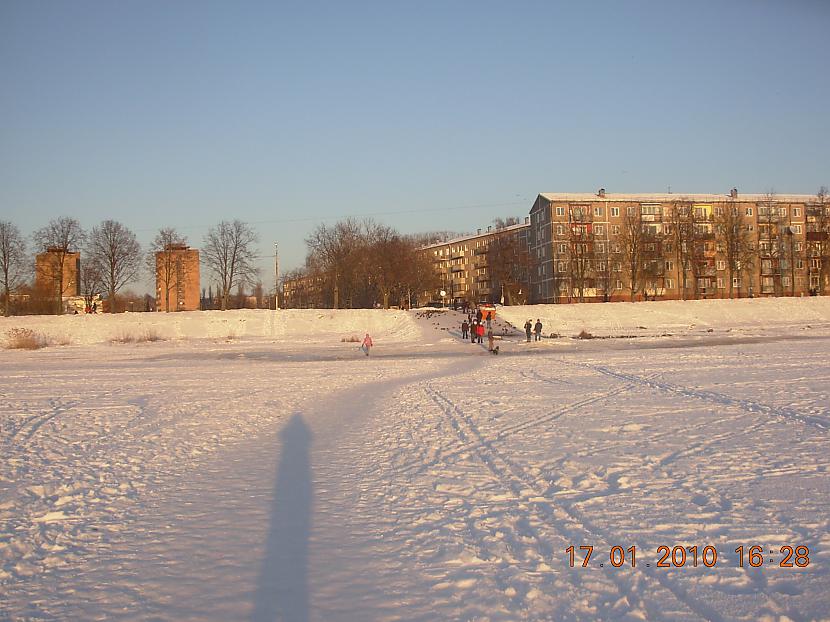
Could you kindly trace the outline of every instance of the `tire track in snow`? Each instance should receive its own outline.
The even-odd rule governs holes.
[[[473,447],[480,459],[500,482],[519,499],[523,499],[522,490],[530,489],[535,496],[547,499],[534,480],[521,466],[513,462],[493,446],[493,441],[484,437],[470,416],[429,383],[424,389],[426,393],[444,413],[462,440],[473,437],[479,442]],[[597,543],[605,543],[605,550],[610,550],[613,542],[621,541],[615,535],[595,526],[578,510],[570,505],[561,503],[557,506],[565,512],[567,518],[557,515],[550,502],[530,505],[536,515],[571,542],[592,542],[597,549]],[[642,582],[653,587],[654,580],[674,595],[676,599],[692,613],[711,622],[720,622],[724,619],[715,609],[689,594],[687,590],[665,574],[656,573],[653,577],[634,567],[629,573],[635,580],[616,570],[610,575],[621,596],[626,598],[629,605],[638,600],[637,583]],[[650,604],[640,599],[642,608],[647,610],[649,617],[654,617],[657,612],[649,609]]]
[[[495,477],[502,487],[514,497],[517,502],[529,502],[526,492],[528,488],[526,482],[510,476],[513,466],[483,438],[476,427],[470,422],[468,417],[448,398],[429,383],[424,389],[425,394],[436,404],[461,442],[466,444]],[[632,585],[622,584],[612,576],[611,579],[617,590],[617,594],[610,599],[611,603],[605,602],[597,604],[605,613],[600,619],[620,617],[620,611],[612,611],[612,607],[625,596],[629,603],[634,599],[634,590]],[[524,521],[524,531],[537,543],[537,547],[543,559],[551,548],[529,521]],[[563,529],[556,529],[559,522],[530,509],[542,523],[553,526],[564,541],[576,541],[571,533],[578,533],[577,527],[570,533],[563,533]],[[580,589],[581,577],[573,572],[564,576],[575,589]]]
[[[73,409],[81,403],[79,400],[65,403],[58,399],[50,399],[50,411],[30,416],[17,427],[12,432],[6,440],[6,444],[10,447],[17,445],[18,449],[27,446],[33,437],[42,426],[64,413]]]
[[[629,383],[623,386],[617,387],[607,391],[601,392],[589,397],[558,408],[543,416],[518,423],[503,429],[496,434],[498,440],[499,440],[542,424],[554,421],[565,415],[584,407],[616,396],[636,388],[637,383]],[[549,384],[558,385],[563,383],[560,381],[555,381],[546,379],[537,373],[533,373],[537,379]],[[655,377],[661,374],[654,374]]]
[[[645,386],[665,392],[710,402],[723,406],[733,406],[752,413],[758,413],[788,420],[794,420],[826,433],[830,430],[830,413],[825,417],[804,414],[787,407],[777,407],[747,399],[734,398],[722,393],[695,389],[656,380],[652,378],[617,371],[601,365],[579,364],[561,361],[564,364],[573,365],[592,370],[601,374],[641,386]]]

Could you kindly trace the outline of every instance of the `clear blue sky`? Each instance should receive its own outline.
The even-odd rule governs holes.
[[[830,2],[823,0],[520,2],[333,2],[77,1],[4,0],[0,9],[0,215],[29,233],[59,215],[75,216],[87,228],[108,217],[123,221],[146,243],[158,227],[177,226],[197,247],[208,227],[223,219],[239,218],[257,224],[265,255],[279,242],[284,268],[300,266],[305,256],[304,238],[317,223],[367,213],[403,232],[442,229],[469,232],[499,216],[526,215],[537,192],[610,190],[617,192],[727,192],[733,185],[745,192],[811,193],[830,182]],[[272,286],[271,260],[263,260],[263,283]]]

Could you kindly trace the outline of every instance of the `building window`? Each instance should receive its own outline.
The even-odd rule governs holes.
[[[560,272],[566,272],[567,270],[566,262],[562,261],[561,261],[557,263],[557,271]]]
[[[563,235],[564,235],[564,226],[560,224],[559,223],[556,227],[556,234],[560,236]]]
[[[560,244],[559,245],[559,253],[561,253],[563,254],[567,252],[567,244],[562,243]]]
[[[783,276],[782,279],[782,283],[784,287],[790,287],[791,285],[791,280],[790,276]]]
[[[600,206],[595,206],[594,209],[594,216],[597,217],[604,217],[604,207]]]
[[[674,287],[673,279],[671,278],[666,278],[665,281],[665,287],[668,289],[673,289]]]
[[[750,216],[754,215],[753,214],[753,208],[751,207],[747,207],[745,211],[745,215]]]
[[[618,225],[613,225],[612,228],[612,234],[616,236],[616,235],[620,235],[620,226]]]
[[[780,207],[779,210],[779,216],[782,217],[786,217],[787,215],[787,208],[785,207]]]
[[[673,271],[674,267],[673,265],[673,261],[669,260],[667,260],[665,266],[667,271]]]
[[[599,242],[601,243],[597,243],[596,248],[597,253],[604,254],[605,252],[605,246],[604,242]]]
[[[801,234],[802,232],[802,225],[798,224],[796,224],[790,226],[791,231],[795,234]]]
[[[556,209],[556,215],[559,216],[565,216],[565,207],[563,206],[557,206]]]
[[[621,280],[617,280],[615,284],[615,289],[620,290],[622,289],[622,282]]]
[[[611,207],[611,216],[614,217],[619,217],[620,215],[620,211],[619,207]]]
[[[603,235],[604,233],[604,229],[603,225],[599,224],[598,224],[594,226],[594,231],[596,235]]]
[[[723,208],[720,206],[716,206],[714,209],[714,215],[719,217],[723,215]]]
[[[724,281],[722,277],[718,277],[717,280],[717,288],[720,289],[724,289]]]
[[[717,270],[725,270],[726,268],[726,262],[723,260],[719,260],[715,263],[717,263]]]
[[[796,218],[801,216],[801,208],[799,207],[795,207],[793,208],[792,209],[792,216]]]

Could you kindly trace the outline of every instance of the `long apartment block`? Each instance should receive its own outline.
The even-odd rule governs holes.
[[[532,303],[593,301],[820,295],[830,294],[830,200],[822,195],[739,194],[734,188],[729,194],[610,194],[601,189],[596,194],[540,193],[531,208],[528,238],[532,263],[530,278]]]

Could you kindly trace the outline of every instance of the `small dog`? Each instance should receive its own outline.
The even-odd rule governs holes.
[[[499,353],[499,346],[495,346],[495,347],[492,351],[491,349],[491,354],[496,355],[500,354]]]

